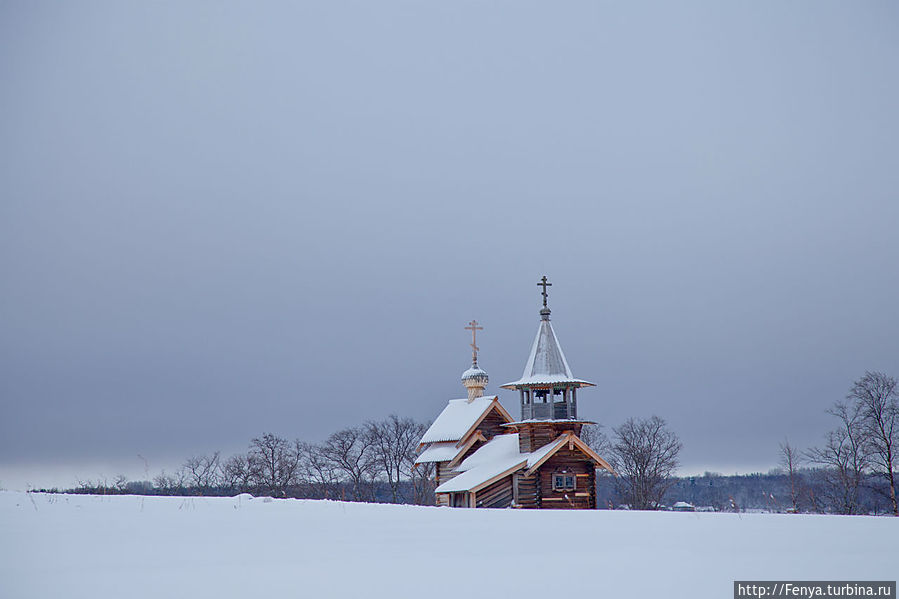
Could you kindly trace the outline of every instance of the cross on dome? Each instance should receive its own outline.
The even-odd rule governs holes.
[[[477,366],[477,353],[479,349],[476,344],[476,334],[478,330],[483,330],[483,327],[477,325],[480,324],[475,320],[473,320],[468,323],[469,326],[463,327],[467,330],[471,330],[472,334],[472,344],[471,342],[473,360],[472,361],[473,365]]]

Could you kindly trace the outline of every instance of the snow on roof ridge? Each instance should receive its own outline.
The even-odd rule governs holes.
[[[421,444],[454,441],[459,441],[499,398],[495,395],[478,397],[472,400],[465,398],[450,400],[447,405],[425,433],[420,441]]]

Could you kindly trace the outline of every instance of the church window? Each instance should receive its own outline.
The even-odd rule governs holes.
[[[566,491],[575,489],[576,479],[575,474],[559,473],[555,473],[553,476],[553,489],[557,491]]]

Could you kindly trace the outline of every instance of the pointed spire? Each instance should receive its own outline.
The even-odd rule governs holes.
[[[502,388],[516,388],[520,386],[539,385],[551,385],[565,383],[580,387],[585,386],[593,386],[593,383],[573,377],[551,323],[550,318],[551,311],[548,307],[547,299],[548,295],[547,288],[552,285],[544,275],[538,284],[542,289],[543,307],[540,311],[541,318],[533,345],[522,376],[518,381],[505,384]]]

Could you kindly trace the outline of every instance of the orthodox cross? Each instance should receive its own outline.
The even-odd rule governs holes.
[[[473,352],[473,364],[477,365],[477,352],[479,349],[476,345],[476,334],[477,330],[483,330],[483,327],[479,326],[477,320],[473,320],[468,324],[470,325],[465,327],[466,330],[472,330],[472,341],[471,345]]]
[[[546,308],[547,306],[547,298],[548,296],[546,287],[553,285],[547,281],[547,277],[544,275],[541,280],[537,285],[543,287],[542,295],[543,297],[543,307]]]

